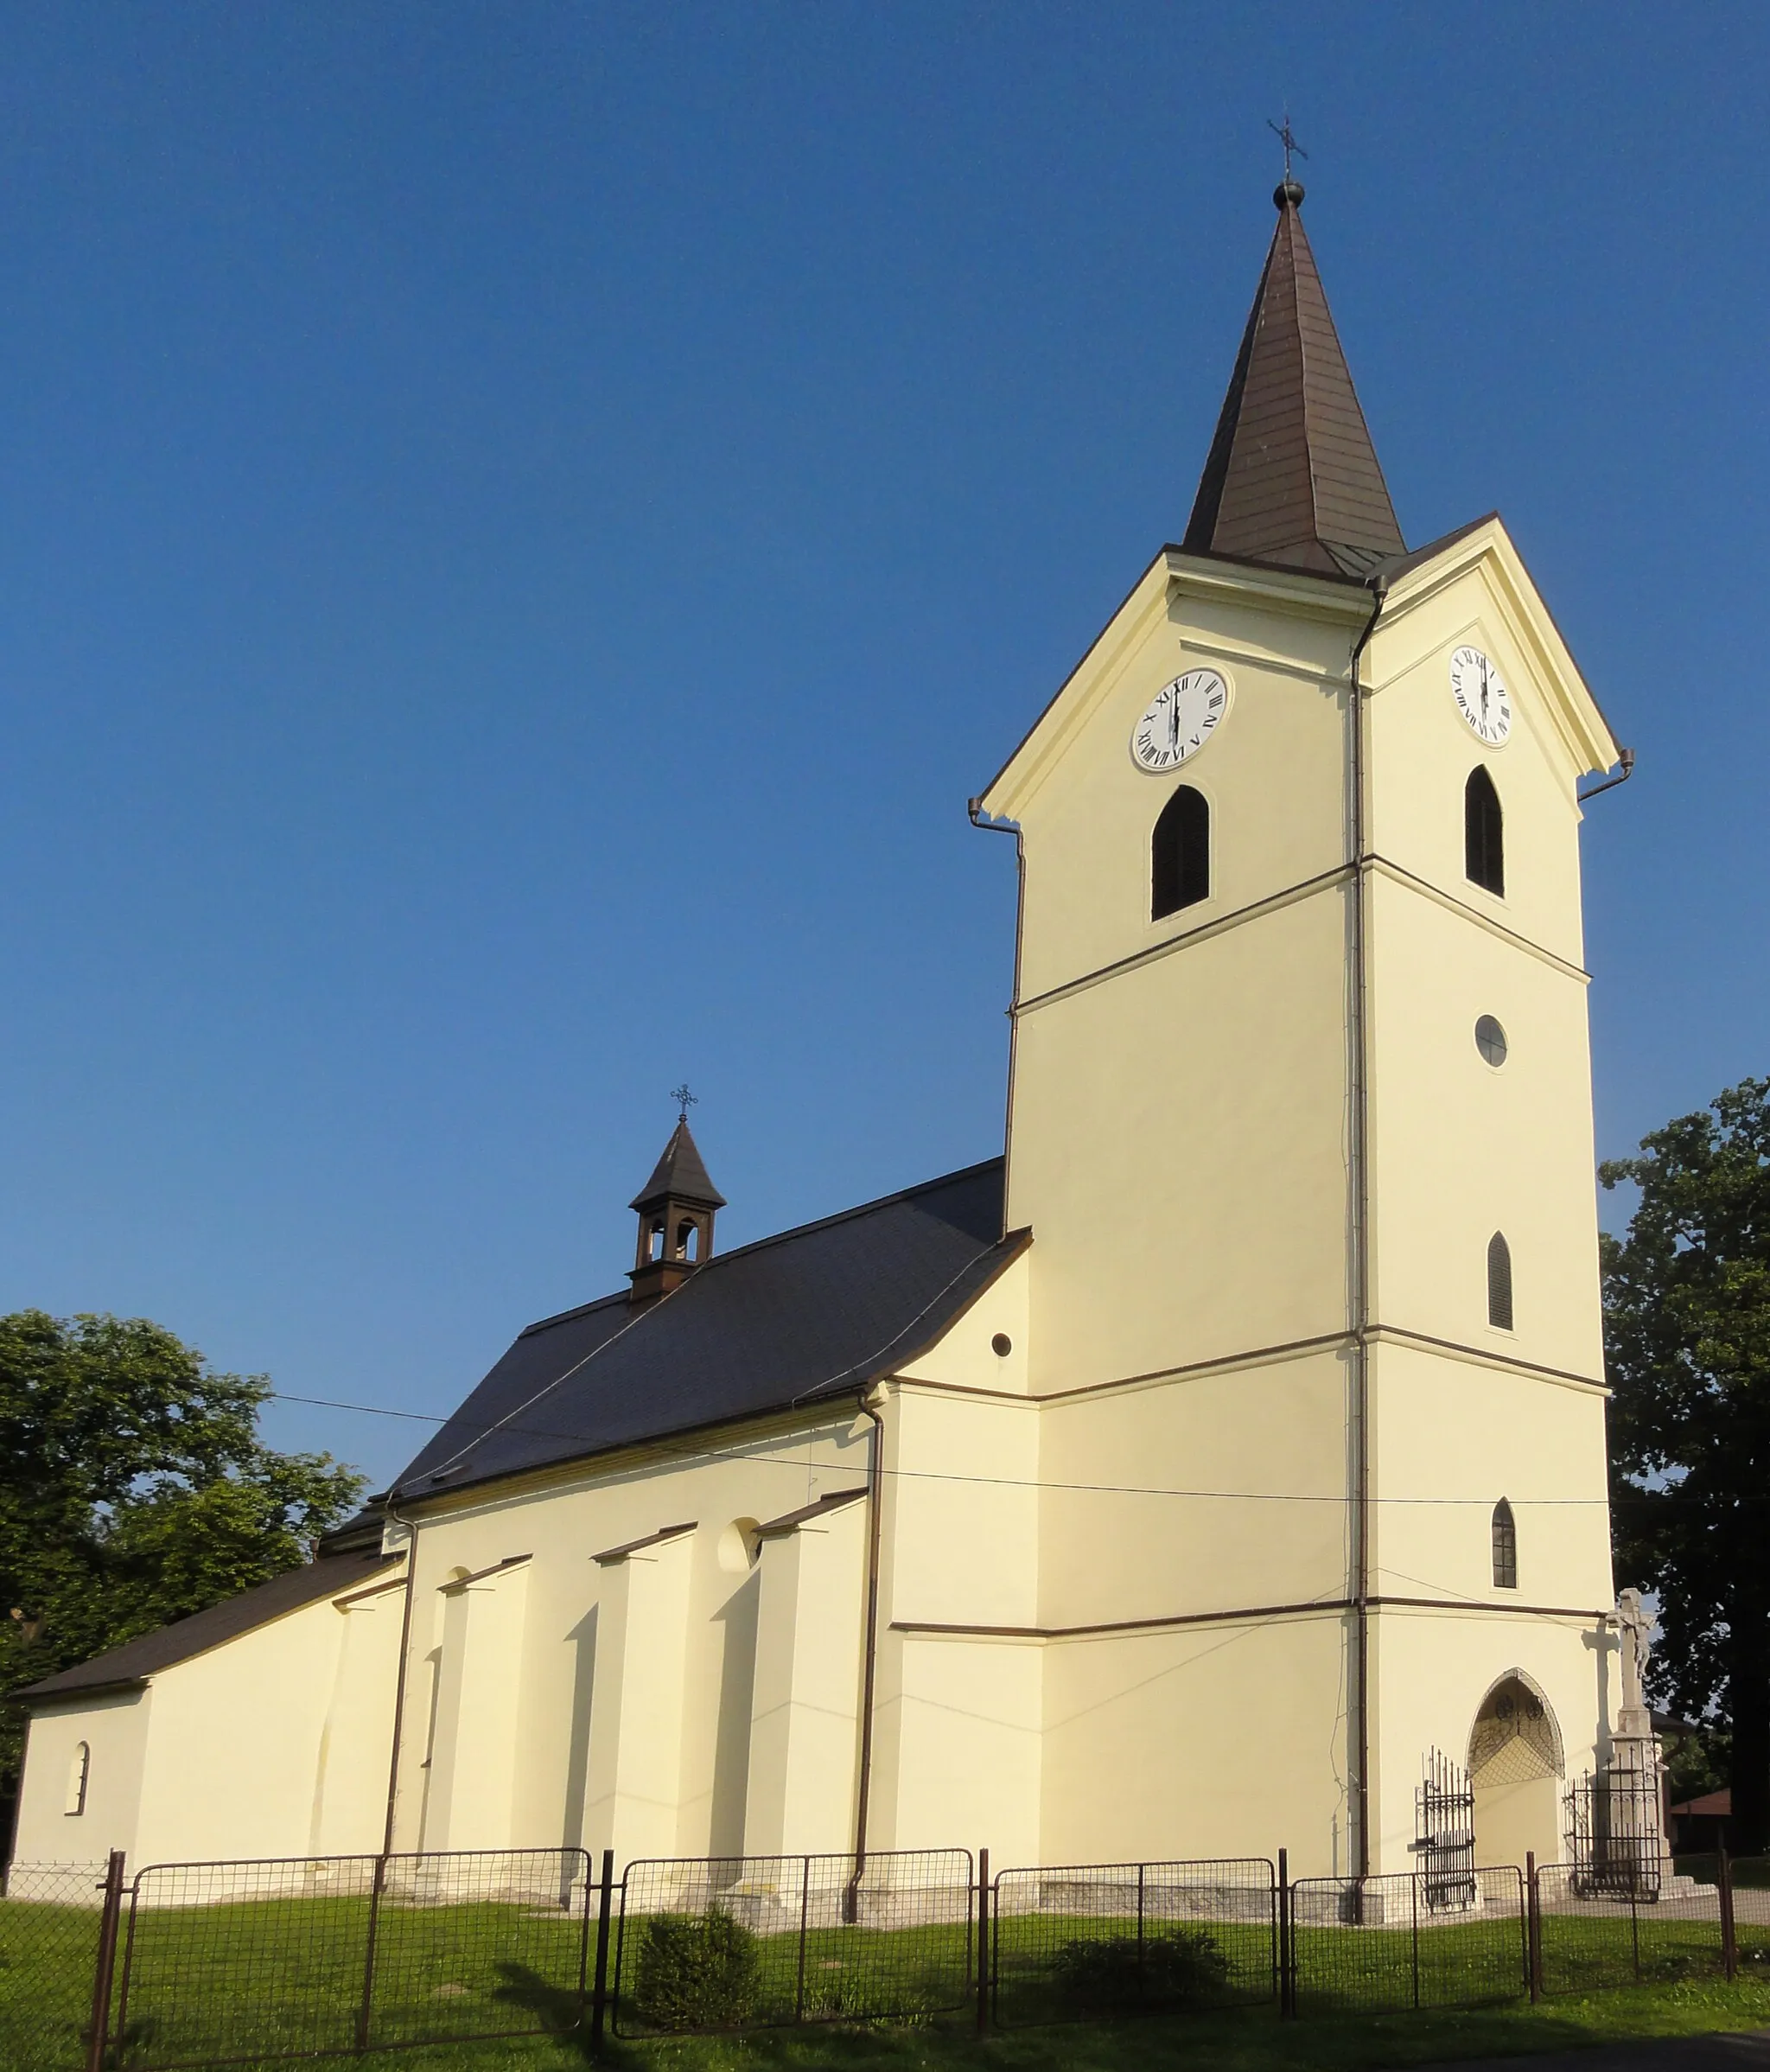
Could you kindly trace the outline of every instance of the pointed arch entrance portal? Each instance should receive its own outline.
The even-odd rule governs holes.
[[[1538,1686],[1521,1671],[1512,1670],[1493,1684],[1479,1708],[1470,1737],[1468,1768],[1474,1793],[1476,1861],[1480,1864],[1525,1864],[1526,1852],[1534,1851],[1538,1863],[1555,1862],[1560,1856],[1560,1803],[1564,1766],[1561,1733],[1550,1706]]]

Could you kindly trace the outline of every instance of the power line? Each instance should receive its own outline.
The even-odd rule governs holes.
[[[1345,1507],[1351,1500],[1348,1495],[1327,1493],[1196,1489],[1158,1486],[1069,1482],[887,1466],[882,1472],[901,1480],[918,1480],[1062,1493],[1265,1503],[1308,1503]],[[743,1461],[789,1468],[826,1466],[827,1463],[714,1447],[685,1447],[659,1440],[634,1442],[685,1462]],[[462,1419],[329,1399],[317,1399],[274,1389],[269,1392],[271,1399],[444,1426],[463,1425]],[[1370,1500],[1378,1504],[1415,1508],[1491,1508],[1492,1498],[1381,1495]],[[1597,1508],[1632,1498],[1511,1497],[1514,1508]],[[525,1426],[522,1436],[571,1444],[584,1443],[584,1435]],[[500,1428],[495,1424],[478,1427],[481,1435]],[[1639,1501],[1650,1500],[1652,1493],[1642,1491]]]

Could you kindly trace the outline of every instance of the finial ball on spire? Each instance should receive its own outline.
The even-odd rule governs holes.
[[[1299,208],[1305,197],[1305,190],[1302,183],[1288,176],[1274,190],[1273,198],[1275,206],[1282,211],[1288,207]]]

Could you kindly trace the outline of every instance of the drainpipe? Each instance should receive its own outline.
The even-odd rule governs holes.
[[[416,1520],[400,1517],[394,1505],[395,1491],[390,1490],[385,1502],[385,1516],[392,1522],[405,1525],[410,1535],[406,1548],[406,1570],[398,1662],[382,1852],[383,1858],[392,1853],[408,1663],[415,1592],[416,1556],[418,1530]]]
[[[1025,856],[1023,830],[1016,819],[993,818],[983,811],[981,796],[967,800],[967,812],[971,826],[983,831],[1011,834],[1016,840],[1017,885],[1016,934],[1010,1006],[1008,1012],[1010,1022],[1010,1046],[1004,1118],[1003,1235],[1008,1222],[1009,1174],[1011,1167],[1014,1100],[1017,1054],[1018,1020],[1017,1012],[1021,991],[1025,897]]]
[[[855,1816],[854,1871],[846,1896],[844,1916],[850,1921],[856,1919],[858,1890],[866,1860],[869,1807],[880,1581],[884,1425],[880,1413],[863,1395],[859,1401],[859,1412],[871,1423],[868,1482],[868,1558],[860,1705],[860,1725]]]
[[[1370,1638],[1370,1317],[1369,1034],[1367,1004],[1366,723],[1359,663],[1386,599],[1380,577],[1372,578],[1372,608],[1350,660],[1352,718],[1349,833],[1354,875],[1353,889],[1350,1062],[1352,1183],[1350,1196],[1352,1317],[1352,1403],[1353,1430],[1352,1553],[1354,1667],[1351,1733],[1355,1767],[1353,1796],[1353,1873],[1361,1880],[1371,1873],[1370,1793],[1371,1716],[1368,1693]]]

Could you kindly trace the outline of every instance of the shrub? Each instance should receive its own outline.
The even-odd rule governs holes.
[[[638,1956],[634,1985],[635,2010],[650,2027],[674,2032],[740,2027],[754,2011],[759,1986],[759,1955],[754,1935],[721,1907],[700,1915],[659,1914],[647,1919]]]
[[[1063,1943],[1056,1953],[1055,1966],[1060,1988],[1079,2004],[1104,2007],[1141,2000],[1182,2001],[1201,1999],[1219,1992],[1228,1982],[1229,1962],[1213,1937],[1204,1929],[1181,1929],[1145,1937],[1141,1943],[1135,1936],[1077,1939]]]

